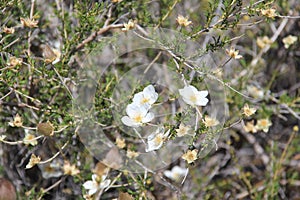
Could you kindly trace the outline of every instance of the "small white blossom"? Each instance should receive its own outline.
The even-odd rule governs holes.
[[[177,133],[177,136],[180,137],[187,135],[190,129],[190,127],[188,126],[186,126],[182,123],[181,123],[178,129],[175,129]]]
[[[269,119],[265,118],[267,119],[260,119],[257,121],[256,128],[259,130],[263,130],[266,134],[269,130],[269,128],[272,124],[272,123]]]
[[[205,97],[208,95],[208,91],[198,91],[194,86],[188,85],[190,86],[186,86],[182,89],[179,89],[179,93],[182,97],[185,103],[186,103],[192,106],[206,106],[209,100]]]
[[[84,188],[88,191],[88,195],[92,195],[96,193],[98,190],[103,189],[108,187],[111,182],[111,180],[110,179],[104,180],[106,179],[106,175],[103,175],[101,178],[101,179],[95,174],[92,175],[92,180],[86,181],[83,185]]]
[[[180,181],[180,179],[184,177],[188,171],[188,169],[179,167],[180,166],[175,166],[171,169],[173,170],[167,170],[163,172],[164,175],[170,179],[176,181]]]
[[[249,94],[253,97],[257,99],[262,99],[264,96],[264,91],[254,86],[247,86],[247,90]]]
[[[290,35],[288,36],[284,38],[283,38],[282,42],[283,41],[285,49],[286,48],[287,49],[298,40],[297,36]]]
[[[145,87],[143,91],[138,93],[134,95],[133,100],[133,104],[135,104],[141,106],[145,106],[150,108],[151,105],[155,103],[158,97],[158,93],[156,92],[154,87],[152,86],[154,85],[150,85],[146,87]]]
[[[129,104],[126,109],[126,112],[128,116],[123,116],[121,119],[121,120],[126,126],[133,127],[138,127],[142,125],[143,123],[147,123],[154,119],[154,113],[148,111],[147,107],[143,106],[139,106],[135,104],[131,103],[133,104]]]
[[[147,145],[146,152],[148,152],[160,149],[162,147],[163,143],[169,134],[170,130],[169,130],[165,133],[164,134],[164,129],[163,127],[159,127],[155,132],[148,136],[147,141]]]

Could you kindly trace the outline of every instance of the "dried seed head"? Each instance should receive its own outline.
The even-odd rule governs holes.
[[[54,134],[54,129],[53,125],[49,122],[45,122],[47,123],[39,123],[37,127],[37,131],[45,136],[53,136]]]

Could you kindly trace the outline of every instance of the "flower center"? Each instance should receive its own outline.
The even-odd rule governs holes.
[[[196,94],[195,96],[194,94],[190,96],[190,100],[194,103],[198,101],[197,100]]]
[[[142,117],[139,113],[138,115],[136,115],[133,119],[136,123],[140,123],[142,121]]]
[[[266,120],[262,120],[261,122],[261,126],[263,126],[263,127],[267,126],[267,121]]]
[[[187,156],[188,160],[193,161],[195,160],[195,157],[193,153],[189,153]]]
[[[154,140],[155,144],[158,145],[163,142],[163,137],[161,135],[157,135]]]
[[[148,98],[144,98],[141,100],[141,104],[144,104],[149,102],[151,100]]]

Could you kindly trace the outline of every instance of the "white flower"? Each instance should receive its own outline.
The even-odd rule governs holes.
[[[126,112],[128,116],[123,116],[121,119],[122,122],[127,126],[134,127],[138,127],[142,125],[144,123],[150,122],[154,117],[154,115],[152,112],[148,112],[148,111],[147,107],[143,106],[139,106],[135,104],[131,103],[133,104],[129,104],[126,108]]]
[[[191,86],[186,86],[182,89],[179,89],[179,93],[182,97],[185,103],[186,103],[192,106],[206,106],[209,100],[205,97],[208,95],[208,91],[198,91],[195,87],[190,85]]]
[[[99,177],[95,174],[92,175],[92,180],[86,181],[83,185],[83,186],[87,191],[88,189],[88,195],[92,195],[96,193],[98,190],[103,189],[108,187],[111,181],[110,179],[104,180],[106,179],[106,175],[103,175],[99,181]]]
[[[159,127],[155,132],[148,136],[147,141],[147,145],[146,152],[148,152],[160,149],[162,146],[164,141],[169,134],[170,130],[169,130],[165,133],[164,134],[164,129],[163,127]]]
[[[226,49],[226,54],[230,56],[231,58],[236,59],[240,59],[244,56],[240,55],[239,54],[239,50],[235,50],[232,46],[230,49]]]
[[[37,145],[38,144],[37,140],[34,135],[30,134],[28,129],[25,129],[25,136],[23,140],[23,142],[25,145],[29,145],[29,144],[33,146]]]
[[[247,86],[248,93],[253,97],[258,99],[262,99],[264,96],[264,91],[254,86]]]
[[[146,87],[145,87],[143,91],[138,93],[134,95],[133,100],[133,104],[135,104],[141,106],[145,106],[150,108],[151,105],[155,103],[158,97],[158,93],[156,92],[154,87],[152,86],[154,85],[150,85]]]
[[[284,46],[287,50],[290,46],[290,45],[294,44],[297,40],[298,39],[297,36],[290,35],[288,36],[284,38],[283,38],[282,42],[283,40]]]
[[[206,127],[210,127],[215,126],[219,124],[219,121],[215,118],[210,117],[206,115],[204,121],[204,123]]]
[[[175,129],[177,133],[177,136],[180,137],[187,135],[190,129],[190,127],[188,126],[186,126],[182,123],[181,123],[178,129]]]
[[[43,178],[48,179],[54,177],[59,177],[63,175],[62,168],[62,164],[61,160],[54,160],[50,163],[43,164],[39,164],[38,167],[41,169],[42,175]]]
[[[184,177],[188,171],[188,169],[179,167],[180,166],[175,166],[171,169],[173,170],[167,170],[163,172],[164,175],[170,179],[176,181],[180,181],[180,179]]]
[[[256,128],[259,130],[263,130],[266,134],[269,130],[269,128],[272,124],[272,123],[269,119],[260,119],[257,121]]]

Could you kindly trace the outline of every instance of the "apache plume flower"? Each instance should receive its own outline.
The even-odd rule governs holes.
[[[92,175],[92,180],[86,181],[83,185],[84,188],[88,191],[88,195],[90,196],[94,194],[101,189],[104,189],[108,187],[111,182],[111,180],[109,179],[106,180],[106,175],[104,175],[101,177],[100,177],[95,174]]]
[[[232,46],[229,50],[227,48],[226,50],[226,54],[232,58],[235,59],[240,59],[244,56],[240,55],[239,54],[239,50],[235,50]]]
[[[193,162],[197,159],[198,150],[196,149],[192,150],[188,150],[185,154],[182,155],[182,159],[186,160],[189,164]]]
[[[205,97],[208,95],[208,91],[198,91],[194,86],[190,85],[189,86],[185,86],[183,89],[179,89],[179,93],[182,97],[184,102],[192,106],[206,106],[208,102],[208,99]]]
[[[257,121],[256,128],[260,130],[263,130],[266,134],[269,130],[269,128],[272,124],[272,123],[269,119],[261,119]]]
[[[124,24],[124,28],[122,28],[122,31],[128,31],[135,28],[135,22],[131,19],[127,22],[129,23],[124,23],[123,26]]]
[[[26,164],[26,169],[32,168],[34,166],[39,163],[40,163],[41,159],[40,157],[35,155],[36,154],[32,154],[30,159],[27,165]]]
[[[141,106],[151,107],[151,105],[155,103],[158,97],[158,93],[156,92],[154,86],[152,85],[148,85],[150,86],[145,87],[143,91],[138,93],[134,95],[133,100],[133,104]]]
[[[2,31],[7,34],[12,34],[16,31],[15,30],[13,27],[9,28],[8,27],[4,27]]]
[[[255,113],[256,111],[256,109],[255,108],[251,108],[247,105],[249,104],[245,104],[243,108],[243,114],[247,116],[248,117],[249,117]]]
[[[133,127],[138,127],[142,125],[143,123],[147,123],[154,119],[154,115],[152,112],[148,112],[148,108],[147,108],[144,106],[140,106],[133,104],[129,104],[126,109],[127,116],[122,117],[121,120],[126,126]]]
[[[126,146],[125,139],[119,138],[120,137],[116,138],[116,143],[117,147],[121,149],[125,147]]]
[[[189,169],[178,167],[180,166],[175,166],[171,169],[173,170],[167,170],[163,172],[164,175],[170,179],[176,181],[180,181],[180,179],[184,177],[188,170]]]
[[[18,66],[22,64],[22,58],[17,58],[13,56],[11,58],[10,56],[8,63],[7,62],[8,66],[13,67]]]
[[[206,127],[210,127],[215,126],[219,124],[219,121],[217,119],[213,118],[212,118],[206,115],[204,119],[204,123]]]
[[[185,27],[190,25],[192,22],[188,20],[188,17],[184,17],[181,15],[179,15],[176,20],[179,25],[181,26],[185,26]]]
[[[261,14],[269,18],[273,18],[272,19],[276,17],[277,16],[276,11],[277,10],[273,8],[269,8],[267,9],[263,9],[261,10]]]
[[[182,123],[181,123],[178,129],[175,129],[177,133],[177,136],[180,137],[187,135],[190,129],[190,127],[188,126],[186,126]]]
[[[245,126],[243,126],[244,130],[249,133],[252,132],[252,133],[256,133],[257,131],[257,129],[255,125],[254,126],[254,121],[250,121],[252,122],[247,122]]]
[[[23,142],[25,145],[29,145],[29,144],[33,146],[37,145],[38,143],[36,139],[35,140],[35,136],[29,133],[27,132],[29,131],[25,131],[25,136],[23,140]],[[25,130],[27,130],[26,128]]]
[[[23,124],[22,118],[18,115],[20,114],[16,114],[16,116],[14,118],[13,122],[9,122],[9,126],[14,127],[21,127]]]
[[[290,35],[288,36],[284,38],[283,38],[282,42],[283,40],[284,46],[287,50],[290,46],[291,45],[295,43],[298,39],[296,36]]]
[[[131,159],[133,159],[139,156],[139,153],[134,151],[128,150],[126,154],[127,157]]]
[[[78,170],[75,164],[71,165],[69,161],[64,161],[63,170],[65,175],[69,175],[74,176],[80,173],[79,168]]]
[[[162,146],[165,140],[169,134],[170,132],[170,130],[168,130],[165,134],[164,132],[164,128],[159,127],[155,132],[148,136],[147,141],[147,145],[146,152],[148,152],[160,149]]]
[[[37,25],[38,23],[39,22],[34,19],[24,18],[20,18],[21,24],[25,27],[34,28],[35,27],[39,27]]]
[[[261,48],[262,49],[266,46],[272,44],[272,40],[267,36],[262,36],[264,37],[258,37],[256,41],[257,46]]]

